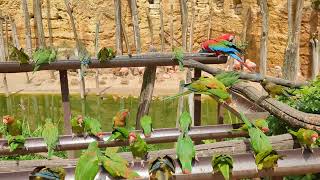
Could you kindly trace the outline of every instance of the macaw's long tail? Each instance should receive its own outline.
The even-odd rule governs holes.
[[[246,64],[244,62],[239,56],[233,53],[231,53],[228,55],[240,62],[240,64],[241,64],[246,67],[249,71],[253,72],[254,70]]]
[[[186,91],[182,93],[177,94],[177,95],[167,97],[162,100],[169,100],[177,98],[181,96],[187,95],[191,93],[192,93],[192,91],[188,91],[190,90]]]

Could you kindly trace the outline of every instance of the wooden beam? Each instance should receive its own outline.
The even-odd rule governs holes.
[[[72,133],[70,120],[71,116],[71,111],[70,107],[69,94],[68,79],[67,70],[61,70],[60,72],[59,70],[60,77],[60,81],[61,91],[62,101],[64,113],[64,128],[65,134],[70,135]]]
[[[115,8],[115,21],[116,27],[115,31],[116,37],[116,50],[118,55],[122,55],[123,51],[122,40],[122,35],[121,20],[122,22],[121,17],[121,1],[119,0],[114,0]]]
[[[194,126],[201,126],[201,94],[195,94],[194,97]],[[201,74],[201,70],[199,69],[195,69],[194,72],[194,78],[196,79],[200,78]]]

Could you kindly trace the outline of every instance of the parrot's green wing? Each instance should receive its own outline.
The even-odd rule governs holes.
[[[230,178],[230,170],[232,170],[233,164],[233,160],[231,156],[230,155],[222,154],[223,155],[219,155],[213,156],[212,161],[212,166],[214,171],[220,171],[222,175],[223,175],[226,180],[229,180]]]
[[[138,157],[142,159],[143,159],[147,156],[148,152],[147,144],[144,139],[143,139],[138,135],[137,134],[137,138],[135,142],[131,145],[130,144],[130,149],[132,153],[133,157]]]
[[[10,149],[10,153],[11,152],[19,148],[24,146],[25,141],[25,137],[21,135],[15,136],[8,135],[6,138],[7,138],[8,144]]]
[[[175,48],[173,54],[173,58],[171,59],[176,60],[177,60],[179,64],[179,67],[180,71],[183,71],[184,69],[183,65],[184,66],[183,62],[184,58],[184,52],[182,48]]]
[[[188,132],[191,126],[192,120],[191,116],[190,115],[187,111],[184,111],[181,115],[179,119],[180,131],[181,129],[182,133],[184,133]]]
[[[221,82],[227,87],[229,87],[237,83],[238,81],[239,83],[239,77],[240,77],[239,73],[235,72],[225,72],[221,73],[215,76],[215,78]]]
[[[187,90],[189,91],[185,91],[185,92],[174,95],[172,96],[166,97],[162,100],[169,100],[177,98],[183,96],[187,95],[193,92],[191,91]]]
[[[90,143],[88,148],[80,157],[77,163],[75,171],[75,180],[94,180],[95,177],[99,170],[99,150],[97,141],[93,141],[95,142]]]
[[[42,135],[46,144],[47,144],[48,152],[48,159],[51,159],[52,156],[55,148],[57,144],[59,139],[59,135],[58,128],[56,125],[54,125],[50,119],[47,119],[47,120],[43,128]]]
[[[105,152],[105,156],[112,160],[113,161],[118,162],[127,166],[128,165],[128,161],[121,156],[117,153],[116,153],[112,150],[110,148],[106,148]]]
[[[152,129],[152,118],[150,116],[146,115],[144,116],[140,119],[141,128],[143,129],[144,136],[145,135],[147,137],[149,137],[151,135]]]
[[[270,154],[262,160],[258,165],[257,163],[258,170],[273,168],[276,166],[278,159],[281,159],[282,157],[282,156],[275,154]]]
[[[110,135],[109,139],[105,142],[108,142],[114,140],[127,140],[129,136],[129,132],[126,128],[122,127],[118,127],[116,128],[112,131],[111,137]]]
[[[89,133],[91,135],[98,136],[98,134],[102,132],[101,127],[101,126],[100,122],[96,119],[89,117],[85,117],[84,120],[84,127],[85,131]]]
[[[178,139],[176,150],[177,155],[180,163],[182,167],[183,172],[186,173],[191,173],[192,169],[192,161],[194,157],[195,159],[195,148],[193,142],[190,137],[186,134],[181,134]]]
[[[103,166],[109,174],[113,177],[121,177],[127,179],[133,179],[139,177],[139,173],[138,175],[135,171],[133,171],[127,167],[127,165],[122,163],[118,161],[115,161],[107,157],[103,156],[102,158],[101,156],[101,161]]]
[[[225,180],[229,180],[230,178],[230,168],[229,164],[225,163],[222,163],[218,164],[218,166],[219,170],[223,176]]]
[[[208,89],[207,91],[213,95],[217,96],[218,98],[222,100],[226,100],[230,98],[230,94],[228,92],[221,89]]]

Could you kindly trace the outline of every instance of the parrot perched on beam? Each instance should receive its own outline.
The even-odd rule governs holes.
[[[182,48],[175,48],[173,52],[173,57],[172,59],[177,61],[178,62],[180,71],[183,71],[184,70],[184,66],[183,62],[184,58],[184,52]]]
[[[47,64],[56,61],[57,55],[57,51],[55,49],[49,48],[42,48],[37,50],[36,50],[33,55],[33,57],[32,57],[35,64],[35,66],[33,72],[33,73],[39,69],[42,64]]]
[[[263,133],[268,133],[270,130],[268,124],[268,122],[264,119],[257,119],[253,122],[254,126],[255,126],[260,129]],[[234,129],[233,131],[237,130],[248,131],[248,126],[249,125],[245,124],[243,125],[238,129]]]
[[[295,90],[290,90],[289,88],[279,85],[276,84],[265,79],[260,82],[260,83],[262,86],[269,94],[266,98],[270,96],[274,98],[277,96],[281,96],[282,95],[287,97],[294,96]]]
[[[212,161],[211,163],[214,171],[213,170],[213,175],[216,172],[221,172],[225,180],[229,180],[230,178],[230,172],[232,171],[233,165],[233,159],[230,155],[222,154],[221,155],[217,155],[213,156]]]
[[[221,54],[220,52],[216,51],[214,51],[211,49],[209,47],[210,44],[215,44],[223,40],[230,41],[228,42],[233,42],[235,38],[236,37],[232,34],[224,34],[214,39],[212,39],[205,41],[202,43],[201,44],[201,48],[200,53],[215,53],[217,56]]]
[[[184,111],[181,115],[179,119],[180,130],[183,134],[188,132],[190,129],[192,123],[192,119],[190,115],[187,111]]]
[[[114,52],[112,48],[108,48],[105,47],[101,48],[97,55],[97,57],[100,62],[104,62],[108,60],[110,60],[115,57],[116,53],[117,52]]]
[[[54,124],[51,119],[47,119],[45,125],[43,127],[42,133],[42,137],[43,137],[46,144],[47,144],[48,154],[48,159],[51,159],[52,156],[55,148],[58,143],[59,139],[59,133],[57,125]]]
[[[30,59],[28,55],[24,52],[22,48],[20,48],[20,50],[16,47],[12,45],[10,45],[11,49],[10,58],[10,60],[16,60],[20,62],[20,64],[27,64],[29,63],[29,59]]]
[[[147,144],[144,139],[141,138],[140,135],[130,131],[128,139],[129,140],[130,148],[131,151],[133,156],[133,160],[131,166],[134,166],[134,161],[137,157],[141,159],[141,166],[144,167],[144,160],[147,160],[148,156],[148,151]]]
[[[163,157],[159,157],[152,162],[149,169],[150,180],[172,180],[174,179],[173,175],[175,172],[175,167],[173,159],[169,156],[167,155]]]
[[[126,126],[126,122],[128,118],[129,114],[129,109],[123,109],[118,112],[116,114],[113,118],[113,128],[120,127],[124,127]]]
[[[76,135],[82,135],[86,136],[84,129],[84,123],[83,116],[81,115],[76,116],[78,117],[73,117],[71,120],[72,136],[73,138]]]
[[[15,120],[15,118],[9,115],[5,115],[4,117],[3,115],[3,123],[5,126],[5,134],[12,135],[10,136],[15,136],[22,135],[22,125],[20,121],[19,120]]]
[[[81,155],[76,165],[75,172],[75,180],[94,180],[95,177],[99,170],[99,157],[101,157],[101,153],[98,147],[98,142],[96,141],[94,141],[90,143],[87,150]]]
[[[80,60],[81,66],[81,77],[83,78],[85,75],[90,63],[91,63],[91,59],[89,51],[87,50],[84,43],[80,41],[79,40],[79,44],[78,55]]]
[[[23,135],[19,135],[15,136],[8,135],[7,137],[6,135],[7,141],[10,149],[10,153],[11,152],[15,150],[24,146],[25,142],[25,137]]]
[[[41,167],[36,167],[33,171],[29,177],[30,180],[65,180],[66,172],[64,168],[60,167],[54,167],[50,168],[43,166],[39,166]]]
[[[92,135],[96,137],[101,140],[103,139],[103,133],[101,129],[101,125],[99,121],[96,119],[89,117],[85,117],[84,120],[84,129],[85,133],[90,134],[88,135]]]
[[[152,130],[153,132],[152,123],[152,118],[150,116],[146,115],[144,116],[140,119],[140,121],[141,127],[143,131],[145,137],[150,137],[151,135]]]
[[[139,177],[139,173],[138,175],[135,171],[132,171],[128,166],[128,162],[118,154],[111,151],[107,148],[105,152],[105,156],[101,156],[100,159],[100,160],[102,163],[102,165],[105,169],[113,178],[117,178],[132,179]]]
[[[318,138],[319,137],[317,132],[309,129],[300,128],[297,132],[294,131],[289,129],[288,132],[293,135],[296,136],[300,144],[302,149],[302,154],[304,150],[306,148],[307,148],[312,152],[313,152],[312,148],[316,146],[316,142]]]
[[[192,82],[184,85],[188,90],[185,92],[169,97],[165,98],[165,100],[172,99],[185,95],[192,93],[199,94],[203,94],[211,96],[215,96],[219,98],[220,101],[231,101],[231,97],[227,90],[227,88],[238,82],[239,76],[237,73],[233,72],[227,72],[216,76],[219,78],[213,77],[207,77],[201,76],[199,79]]]
[[[283,156],[279,155],[274,151],[272,146],[267,136],[258,128],[248,120],[242,112],[240,112],[240,116],[243,121],[247,126],[250,139],[251,146],[255,154],[255,158],[256,164],[259,170],[263,169],[264,168],[272,168],[276,166],[277,162],[277,160],[282,158]]]
[[[122,127],[116,127],[112,132],[111,136],[109,138],[106,142],[108,142],[114,140],[127,140],[129,137],[129,132],[126,128]]]
[[[192,140],[189,135],[185,134],[181,134],[178,138],[177,144],[176,151],[177,156],[181,165],[181,167],[183,174],[190,174],[192,171],[192,163],[193,159],[197,160],[195,147]]]

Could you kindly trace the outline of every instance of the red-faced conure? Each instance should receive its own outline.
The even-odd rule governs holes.
[[[190,129],[192,123],[192,119],[190,115],[187,111],[184,111],[181,115],[179,119],[180,130],[183,134],[187,133]]]
[[[122,127],[118,127],[116,128],[112,131],[111,137],[110,135],[109,139],[105,142],[108,142],[114,140],[127,140],[129,137],[129,132],[126,128]]]
[[[72,137],[74,137],[76,135],[84,135],[84,123],[83,116],[79,115],[80,116],[74,117],[71,119],[72,133]]]
[[[95,177],[99,170],[99,157],[101,157],[101,153],[98,147],[98,143],[97,141],[93,141],[93,142],[89,144],[88,148],[80,157],[77,163],[75,171],[75,180],[94,180]]]
[[[213,175],[216,172],[221,172],[225,180],[229,180],[230,178],[230,172],[232,171],[233,165],[233,160],[231,156],[229,155],[224,154],[220,155],[217,155],[213,156],[211,164],[212,164],[213,170]]]
[[[59,140],[59,137],[58,126],[54,124],[53,123],[51,119],[47,119],[45,125],[43,127],[42,133],[42,137],[43,137],[46,144],[47,144],[48,154],[48,159],[51,159],[52,156],[57,144]]]
[[[173,175],[175,172],[175,167],[173,159],[169,156],[165,155],[167,156],[161,157],[159,157],[152,162],[149,169],[150,180],[172,180],[174,179]]]
[[[116,114],[113,118],[113,128],[120,127],[124,127],[126,126],[126,122],[129,114],[129,110],[127,109],[123,109],[118,112]]]
[[[318,133],[315,131],[307,129],[301,128],[296,132],[292,130],[288,130],[289,133],[297,137],[298,140],[301,146],[302,150],[303,153],[304,149],[304,148],[308,148],[311,152],[313,152],[312,148],[316,146],[316,142],[318,138]]]
[[[143,131],[145,137],[150,137],[151,135],[152,130],[153,132],[152,125],[152,118],[150,116],[146,115],[144,116],[140,119],[140,121],[141,127]]]
[[[103,139],[103,133],[101,129],[101,125],[99,121],[96,119],[89,117],[85,117],[84,120],[84,128],[85,132],[96,137],[101,140]]]
[[[271,130],[269,129],[268,125],[268,122],[264,119],[256,119],[253,123],[255,127],[259,128],[262,132],[267,133]],[[238,129],[234,129],[236,130],[239,130],[248,131],[248,127],[245,123],[243,126]]]
[[[5,115],[4,117],[3,115],[3,124],[4,124],[6,128],[5,127],[6,131],[5,129],[6,134],[8,134],[12,136],[22,135],[22,125],[20,121],[19,120],[15,120],[15,118],[9,115]]]
[[[28,178],[31,180],[64,180],[66,175],[66,172],[64,168],[60,167],[55,167],[49,168],[44,166],[40,166],[40,167],[35,168],[31,174],[32,175]]]
[[[35,51],[33,55],[33,60],[35,64],[35,66],[33,72],[37,71],[40,67],[41,65],[50,63],[55,61],[57,56],[57,51],[53,49],[49,48],[43,48]]]
[[[134,165],[134,161],[137,157],[141,159],[141,166],[144,167],[144,160],[147,160],[148,156],[148,151],[147,144],[144,139],[141,138],[140,135],[137,134],[133,132],[130,132],[129,134],[128,141],[129,139],[130,149],[131,150],[133,157],[132,166]]]
[[[197,161],[195,148],[193,142],[188,134],[181,134],[178,139],[176,149],[176,153],[178,158],[181,165],[182,172],[185,174],[190,174],[192,171],[192,163],[193,159],[196,159]]]

